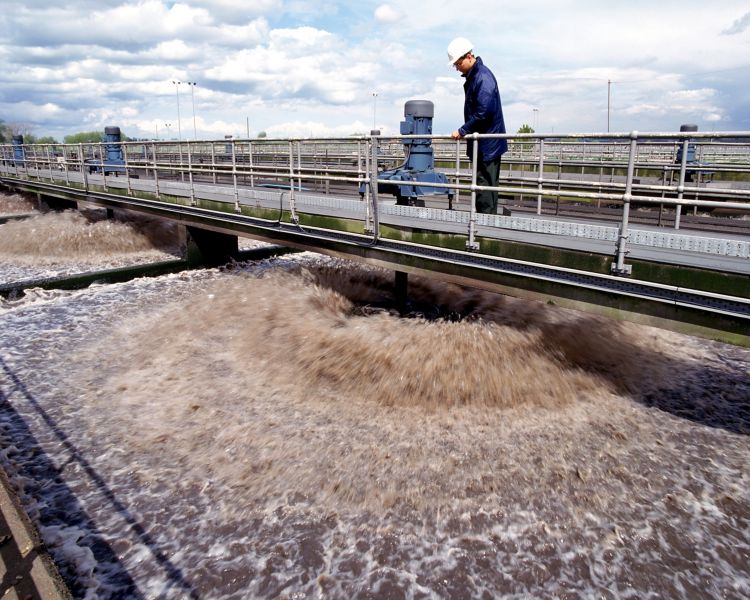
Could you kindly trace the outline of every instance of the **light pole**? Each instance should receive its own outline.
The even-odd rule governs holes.
[[[608,79],[607,104],[607,132],[610,133],[610,119],[611,99],[611,87],[612,81]]]
[[[534,125],[533,127],[535,132],[537,131],[538,127],[538,117],[539,109],[537,108],[533,108],[534,118]]]
[[[181,131],[180,114],[179,91],[179,87],[180,81],[171,81],[175,85],[177,101],[177,112],[178,120],[177,118],[178,130],[178,140],[181,141]]]
[[[171,128],[170,130],[172,124],[170,123],[165,123],[164,125],[167,130],[167,140],[169,140],[171,132]]]
[[[195,82],[177,82],[180,83],[185,83],[190,86],[191,92],[192,110],[193,114],[194,134],[194,139],[197,140],[197,136],[196,119],[195,115],[194,92],[194,87],[198,84]]]
[[[372,92],[373,102],[373,130],[377,129],[376,118],[376,108],[377,96],[378,96],[377,92]]]

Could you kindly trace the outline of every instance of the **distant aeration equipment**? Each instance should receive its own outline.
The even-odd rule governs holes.
[[[397,199],[396,204],[401,205],[424,206],[424,202],[418,198],[426,195],[447,194],[452,201],[452,191],[448,188],[415,185],[414,182],[425,182],[443,184],[449,183],[445,174],[434,171],[434,158],[431,140],[427,138],[403,138],[406,159],[404,164],[394,169],[378,173],[378,179],[405,183],[378,183],[378,193],[389,193],[395,195]],[[405,103],[404,112],[405,120],[400,123],[400,135],[432,135],[432,122],[434,114],[434,104],[427,100],[410,100]]]
[[[12,136],[12,142],[14,158],[16,166],[23,165],[25,161],[25,154],[23,146],[24,142],[23,135],[18,134]]]
[[[687,146],[686,161],[687,166],[699,164],[696,158],[696,149],[695,144],[689,142]],[[693,132],[698,132],[698,126],[694,124],[684,124],[680,126],[680,133]],[[684,146],[681,142],[678,146],[675,162],[678,164],[682,163],[684,151]],[[693,170],[686,170],[685,179],[686,182],[693,182],[697,172]]]
[[[125,172],[123,153],[121,142],[121,132],[119,127],[115,126],[106,126],[104,132],[102,139],[106,156],[103,161],[95,159],[86,161],[90,173],[99,172],[103,170],[105,174],[116,174]]]

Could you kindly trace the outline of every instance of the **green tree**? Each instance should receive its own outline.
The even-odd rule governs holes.
[[[23,135],[25,144],[55,144],[59,143],[56,139],[50,136],[46,136],[38,137],[31,132],[31,125],[20,123],[7,123],[0,118],[0,143],[10,143],[14,135]]]
[[[517,133],[521,134],[528,133],[534,133],[535,131],[531,126],[527,124],[523,124],[518,130]]]
[[[265,138],[267,137],[267,133],[264,131],[260,131],[257,136],[257,138]]]
[[[59,143],[56,139],[51,136],[47,136],[37,137],[33,134],[29,134],[24,137],[24,143],[29,144],[57,144]]]
[[[87,143],[94,143],[101,142],[104,136],[104,131],[99,131],[79,132],[75,134],[64,136],[64,143],[68,144]],[[121,141],[128,141],[131,139],[121,131]]]
[[[64,143],[69,144],[100,142],[103,136],[103,131],[90,131],[88,132],[81,132],[70,135],[64,136]]]

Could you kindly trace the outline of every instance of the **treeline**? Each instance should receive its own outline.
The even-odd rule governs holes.
[[[6,123],[0,119],[0,143],[10,143],[13,136],[19,134],[24,135],[24,143],[32,144],[37,143],[58,143],[56,139],[51,136],[38,137],[30,133],[26,132],[24,127],[18,125]]]
[[[30,127],[26,125],[13,123],[7,123],[0,118],[0,143],[10,143],[14,135],[23,135],[25,144],[57,144],[61,142],[51,136],[46,136],[38,137],[30,132]],[[104,130],[96,131],[80,132],[65,136],[63,140],[64,144],[91,143],[101,142],[104,135]],[[121,133],[121,141],[127,141],[131,139],[127,136]]]

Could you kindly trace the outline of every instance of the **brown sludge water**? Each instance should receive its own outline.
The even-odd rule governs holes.
[[[102,218],[102,214],[98,214],[95,220],[86,217],[77,211],[68,211],[60,213],[54,212],[34,215],[27,219],[9,222],[4,225],[0,239],[0,256],[17,263],[34,264],[44,264],[70,262],[100,263],[104,260],[132,253],[154,251],[153,234],[151,230],[137,230],[128,223]],[[151,228],[158,227],[168,230],[170,226],[154,223]]]
[[[391,309],[391,274],[308,254],[253,265],[138,281],[10,306],[1,315],[6,398],[42,439],[45,429],[12,385],[12,371],[72,442],[98,479],[60,457],[60,473],[117,558],[94,569],[89,561],[72,560],[70,543],[56,543],[81,596],[92,590],[100,597],[309,598],[747,597],[750,593],[750,391],[748,350],[416,278],[410,280],[414,314],[405,319]],[[50,538],[64,530],[63,525],[47,525]]]
[[[36,212],[36,204],[27,196],[17,194],[13,194],[5,192],[0,192],[0,216],[19,215],[31,214]]]

